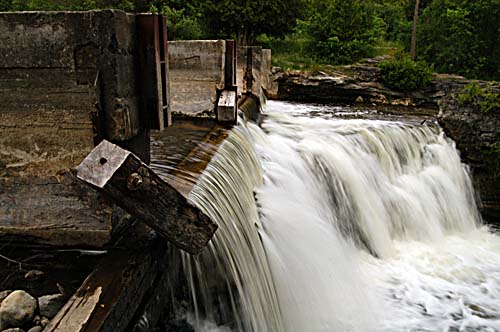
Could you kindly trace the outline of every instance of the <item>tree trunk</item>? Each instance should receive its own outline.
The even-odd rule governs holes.
[[[412,34],[411,45],[411,51],[410,49],[412,59],[415,60],[416,58],[416,54],[417,34],[417,29],[419,10],[419,0],[416,0],[415,5]]]
[[[251,46],[254,44],[255,40],[255,38],[253,34],[251,33],[246,29],[242,30],[244,31],[238,30],[237,33],[237,46]]]

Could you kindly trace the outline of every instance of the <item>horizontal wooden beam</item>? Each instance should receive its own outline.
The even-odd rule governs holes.
[[[148,225],[176,246],[192,254],[198,253],[205,247],[216,231],[217,227],[206,215],[188,201],[181,193],[164,181],[136,156],[130,152],[104,140],[88,155],[80,165],[75,168],[76,177],[95,188],[121,207]]]

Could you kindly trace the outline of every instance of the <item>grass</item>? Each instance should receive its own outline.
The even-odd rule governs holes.
[[[330,65],[310,56],[308,56],[306,50],[307,44],[307,40],[303,39],[295,39],[288,37],[283,40],[273,39],[268,39],[263,42],[263,47],[271,48],[272,52],[272,65],[280,67],[284,70],[300,70],[314,73],[323,72],[330,73],[340,67],[338,66]],[[403,46],[400,42],[380,41],[375,48],[375,56],[384,55],[392,55],[399,50],[403,50]]]

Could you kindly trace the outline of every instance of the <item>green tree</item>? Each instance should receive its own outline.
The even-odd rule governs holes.
[[[373,11],[376,19],[383,21],[384,30],[382,36],[378,36],[388,41],[401,41],[408,39],[411,29],[411,22],[406,18],[405,11],[405,5],[399,0],[373,0],[372,7],[373,5]]]
[[[374,32],[374,18],[373,11],[364,1],[356,0],[313,0],[312,11],[307,19],[299,23],[299,29],[308,35],[310,39],[310,45],[309,49],[312,55],[330,63],[337,64],[351,63],[363,57],[370,56],[373,51],[373,45],[376,39]]]
[[[421,23],[421,33],[419,37],[420,50],[418,55],[434,66],[437,71],[461,74],[471,78],[490,79],[500,79],[500,19],[500,0],[480,0],[476,1],[458,0],[435,0],[423,11]]]
[[[167,18],[167,31],[169,40],[201,39],[205,36],[204,30],[206,30],[202,19],[203,15],[203,8],[199,1],[187,0],[182,1],[178,0],[164,0],[162,1],[157,1],[151,5],[149,9],[154,12],[159,12]]]
[[[250,45],[254,44],[256,37],[262,34],[266,34],[270,36],[282,36],[293,29],[298,18],[301,18],[305,4],[304,0],[208,0],[203,2],[203,16],[205,20],[205,25],[209,31],[210,35],[216,37],[236,37],[239,45]]]
[[[103,9],[110,8],[119,9],[127,11],[134,11],[135,8],[133,0],[54,0],[0,0],[0,10],[9,11],[50,11],[71,10],[76,11],[96,9]]]

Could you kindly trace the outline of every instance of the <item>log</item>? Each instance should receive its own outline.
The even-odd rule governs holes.
[[[132,153],[104,140],[75,168],[76,177],[95,188],[121,207],[156,231],[159,235],[168,240],[178,247],[192,254],[197,254],[205,247],[216,231],[217,227],[206,215],[188,201],[181,193],[164,181],[136,156]]]

